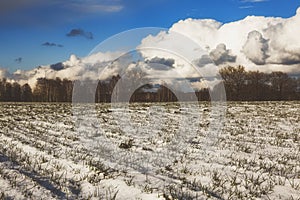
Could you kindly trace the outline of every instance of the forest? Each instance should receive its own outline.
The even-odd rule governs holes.
[[[300,100],[300,78],[291,77],[287,74],[279,71],[270,73],[265,73],[257,71],[246,71],[243,66],[229,66],[221,69],[219,72],[223,80],[226,92],[227,101],[283,101]],[[53,79],[39,78],[34,88],[32,88],[27,84],[21,85],[16,82],[11,83],[5,79],[0,80],[0,102],[72,102],[73,89],[75,81],[65,79],[61,80],[60,78]],[[165,85],[152,85],[148,84],[134,91],[130,99],[130,102],[172,102],[178,100],[175,94]],[[96,91],[91,91],[96,97],[92,100],[97,103],[102,102],[110,102],[113,90],[120,79],[120,76],[113,76],[110,80],[98,81],[96,88]],[[185,100],[188,101],[192,99],[192,96],[196,94],[199,101],[209,101],[210,99],[209,89],[203,87],[203,89],[195,91],[195,93],[184,93],[183,95]],[[217,85],[211,90],[213,90],[221,85]],[[86,81],[86,85],[90,84]]]

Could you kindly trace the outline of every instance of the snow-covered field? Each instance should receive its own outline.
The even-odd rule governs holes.
[[[224,125],[220,134],[211,135],[211,121],[214,116],[210,115],[211,107],[209,103],[201,102],[196,110],[195,103],[186,103],[184,107],[176,103],[142,104],[132,104],[127,108],[111,108],[109,104],[98,104],[95,109],[89,109],[92,105],[52,104],[36,104],[0,103],[0,199],[147,199],[151,200],[158,199],[300,199],[300,102],[274,102],[228,103]],[[199,126],[194,126],[194,120],[185,120],[184,116],[190,116],[190,119],[200,119]],[[81,112],[75,109],[76,105]],[[124,112],[130,114],[124,116]]]

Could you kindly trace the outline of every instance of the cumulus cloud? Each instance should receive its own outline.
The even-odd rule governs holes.
[[[164,58],[155,57],[151,59],[146,61],[146,63],[155,63],[170,67],[174,67],[173,66],[175,62],[175,60],[170,58],[166,58],[168,59]]]
[[[300,9],[298,9],[297,14],[289,18],[253,16],[249,16],[241,20],[223,24],[215,20],[201,19],[191,19],[181,20],[173,25],[168,31],[162,32],[155,36],[149,36],[141,42],[141,47],[146,46],[150,44],[154,47],[161,48],[177,49],[177,44],[182,44],[181,48],[187,45],[174,37],[174,32],[181,34],[194,41],[201,49],[206,51],[206,55],[204,54],[196,53],[197,48],[191,52],[192,47],[189,49],[183,49],[180,51],[187,51],[191,55],[189,60],[194,60],[201,67],[206,66],[206,69],[210,69],[205,65],[210,63],[207,54],[217,64],[221,67],[227,63],[234,65],[244,65],[247,70],[259,70],[265,72],[269,72],[277,70],[283,71],[289,73],[300,73],[300,38],[299,40],[300,31],[299,27],[300,21]],[[180,62],[175,58],[175,66]],[[149,54],[145,56],[152,57],[158,56]],[[158,57],[169,57],[161,55]]]
[[[266,37],[270,38],[269,45],[270,43],[270,56],[267,60],[268,63],[272,64],[295,65],[295,64],[300,65],[300,41],[299,37],[300,31],[299,27],[300,19],[300,7],[297,12],[296,16],[287,19],[280,23],[271,25],[268,29],[264,30]]]
[[[213,64],[214,63],[212,59],[209,55],[202,55],[200,58],[193,61],[194,64],[199,67],[204,67],[209,64]]]
[[[75,37],[80,36],[84,37],[88,39],[93,39],[93,35],[92,32],[87,32],[80,28],[76,28],[78,29],[72,29],[68,34],[67,32],[66,36],[71,37]]]
[[[28,83],[34,89],[36,82],[38,78],[44,78],[53,79],[57,78],[73,80],[83,80],[87,79],[94,80],[104,80],[110,77],[119,73],[123,67],[125,67],[123,62],[119,61],[112,62],[116,58],[123,54],[120,52],[107,52],[105,53],[99,52],[79,59],[76,55],[71,55],[69,59],[65,61],[50,65],[43,66],[30,70],[18,70],[13,73],[10,77],[21,84]],[[4,77],[10,74],[5,71],[0,69],[0,71]]]
[[[191,82],[191,85],[192,87],[195,91],[200,90],[204,88],[208,88],[212,90],[214,87],[215,86],[220,83],[220,80],[216,78],[215,78],[208,80],[204,79],[200,79],[197,81]]]
[[[50,42],[46,42],[42,44],[42,46],[53,47],[63,47],[63,45]]]
[[[264,65],[266,62],[266,60],[269,56],[267,54],[269,47],[268,40],[264,39],[261,33],[257,31],[253,31],[248,34],[248,38],[244,46],[243,47],[243,52],[247,58],[257,65]]]
[[[0,69],[0,79],[6,78],[10,77],[10,74],[7,69],[1,68]]]
[[[230,62],[232,63],[236,61],[236,56],[232,55],[231,50],[226,49],[226,45],[224,44],[220,44],[215,48],[217,49],[212,50],[209,55],[210,55],[211,59],[218,65]]]
[[[191,77],[197,74],[193,68],[188,68],[181,66],[175,68],[173,59],[160,58],[156,57],[149,60],[144,60],[134,61],[134,55],[132,58],[127,54],[119,52],[107,52],[105,53],[99,52],[83,58],[79,58],[72,54],[67,61],[54,64],[53,65],[43,66],[30,70],[18,70],[12,74],[13,79],[21,84],[28,83],[33,89],[38,78],[43,78],[54,79],[58,77],[62,79],[66,78],[70,80],[105,80],[109,79],[114,75],[122,75],[126,74],[129,76],[137,72],[142,76],[140,78],[150,79],[152,83],[161,83],[160,80],[165,80],[166,83],[175,85],[175,83],[179,84],[180,80],[185,80],[186,77]]]
[[[214,76],[217,72],[216,68],[212,67],[207,71],[207,67],[211,65],[211,61],[206,67],[206,64],[194,62],[196,60],[200,58],[206,54],[206,53],[195,41],[190,39],[190,38],[176,32],[170,30],[168,31],[162,31],[155,36],[151,35],[143,39],[141,43],[138,48],[142,56],[147,60],[153,59],[157,57],[162,58],[168,59],[172,59],[175,61],[173,65],[174,69],[169,71],[169,76],[179,77],[184,78],[206,76]],[[196,70],[192,64],[192,63],[202,65]],[[209,21],[203,23],[210,29]],[[219,24],[215,24],[216,26]]]

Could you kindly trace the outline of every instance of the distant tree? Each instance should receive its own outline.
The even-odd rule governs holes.
[[[9,82],[5,82],[4,88],[5,87],[4,97],[4,101],[8,102],[11,101],[12,101],[12,84]]]
[[[103,81],[98,81],[97,89],[96,90],[96,94],[95,101],[98,102],[108,102],[108,97],[107,99],[108,93],[108,88],[107,84]]]
[[[96,92],[98,83],[96,81],[90,80],[85,80],[79,81],[79,80],[74,82],[73,101],[77,103],[95,103]]]
[[[220,69],[219,74],[220,72],[221,77],[223,78],[226,91],[227,97],[232,100],[241,100],[242,95],[241,95],[244,84],[245,86],[246,80],[246,75],[247,75],[244,67],[240,65],[238,67],[234,67],[230,66]]]
[[[266,100],[269,98],[265,95],[268,95],[267,91],[268,91],[270,86],[268,84],[267,86],[268,80],[269,78],[267,74],[257,71],[248,71],[246,77],[246,85],[244,89],[244,96],[243,100],[255,100],[257,101],[262,100]]]
[[[165,83],[161,84],[158,90],[157,93],[158,102],[172,102],[177,101],[177,98],[175,94],[169,89]]]
[[[47,79],[45,78],[40,78],[36,80],[38,81],[37,82],[35,87],[33,91],[33,97],[34,101],[43,102],[49,102],[49,88],[47,83]]]
[[[210,96],[209,89],[207,88],[203,88],[200,90],[196,91],[196,94],[199,101],[208,101],[210,100]]]
[[[210,101],[210,90],[205,88],[195,92],[188,92],[172,91],[163,82],[160,86],[148,84],[142,86],[138,85],[144,82],[149,82],[145,73],[138,70],[134,70],[122,79],[119,75],[113,76],[109,79],[96,82],[92,80],[78,81],[73,81],[66,79],[61,80],[60,78],[53,79],[39,78],[33,90],[28,84],[21,86],[16,82],[11,83],[5,79],[0,80],[0,101],[22,101],[27,102],[31,101],[46,102],[72,102],[73,95],[78,102],[110,102],[114,90],[118,101],[129,100],[121,98],[130,96],[129,102],[170,102],[179,101],[173,92],[180,95],[180,99],[186,101],[193,100],[195,93],[199,101]],[[234,67],[228,66],[220,70],[220,71],[226,91],[227,100],[255,101],[268,100],[300,100],[300,78],[292,77],[285,73],[281,72],[273,72],[269,74],[257,71],[246,71],[243,66]],[[218,83],[211,92],[218,91],[218,87],[224,87]],[[76,84],[76,91],[73,90]]]
[[[107,92],[107,102],[111,102],[112,95],[114,90],[115,90],[115,93],[117,97],[117,101],[119,96],[119,95],[121,91],[120,90],[128,88],[128,86],[123,85],[123,88],[117,87],[117,85],[118,81],[122,81],[120,76],[118,74],[117,76],[113,76],[110,80],[107,87],[106,86]]]
[[[296,99],[299,100],[300,100],[300,77],[296,78],[295,82],[296,80],[296,86],[297,84],[296,89]]]
[[[64,93],[61,79],[59,78],[55,78],[57,79],[52,80],[54,79],[47,80],[49,89],[49,101],[52,102],[62,102],[63,100],[63,93]]]
[[[272,72],[270,75],[270,77],[271,87],[275,97],[275,100],[287,100],[291,99],[297,87],[297,83],[285,73],[281,72]]]
[[[25,85],[21,86],[21,95],[20,95],[22,103],[23,102],[29,102],[33,101],[32,89],[31,88],[29,85],[30,84],[23,84]]]
[[[4,101],[5,97],[5,85],[6,79],[2,79],[1,81],[0,79],[0,101]]]
[[[22,101],[21,100],[21,88],[20,84],[19,84],[16,82],[15,81],[12,85],[11,96],[11,101],[16,102]]]
[[[62,90],[61,88],[63,95],[62,93],[63,97],[64,98],[62,98],[64,102],[71,102],[72,100],[73,84],[73,82],[69,80],[65,79],[63,79],[62,84]]]

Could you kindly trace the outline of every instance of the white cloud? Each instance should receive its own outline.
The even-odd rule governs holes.
[[[243,52],[247,58],[257,65],[262,65],[266,63],[266,60],[269,56],[267,54],[269,47],[268,40],[264,39],[262,35],[262,34],[257,31],[253,31],[248,34],[248,38],[244,46],[243,47]]]
[[[110,60],[111,61],[123,54],[122,52],[108,52],[104,53],[100,52],[83,58],[79,58],[74,55],[70,56],[69,60],[62,63],[64,69],[58,70],[52,69],[51,66],[42,66],[28,71],[24,70],[18,70],[12,74],[12,78],[22,84],[28,83],[33,89],[38,78],[43,78],[54,79],[58,77],[62,79],[66,78],[70,80],[83,80],[88,78],[92,80],[105,79],[109,77],[118,73],[121,66],[119,63],[110,64]],[[6,75],[5,72],[7,71],[0,70],[0,78],[2,74]]]
[[[212,50],[209,55],[214,62],[214,63],[218,65],[221,64],[229,62],[235,62],[236,60],[236,56],[232,55],[231,50],[226,49],[226,45],[222,43],[217,46],[216,49]]]
[[[204,88],[208,88],[212,90],[214,87],[215,86],[220,83],[220,80],[215,78],[216,79],[208,80],[204,80],[206,79],[201,80],[200,78],[200,80],[196,82],[192,82],[191,85],[194,90],[200,90]]]
[[[171,29],[167,32],[163,31],[158,34],[159,35],[153,36],[151,35],[143,39],[141,43],[137,48],[145,59],[153,59],[157,57],[161,58],[170,59],[175,61],[173,65],[174,69],[168,70],[168,74],[164,74],[164,76],[182,78],[192,77],[209,76],[214,76],[218,73],[218,68],[213,65],[211,61],[202,66],[197,69],[195,65],[201,64],[203,63],[193,62],[206,54],[206,52],[194,41],[182,34],[179,34]],[[218,27],[221,24],[211,20],[207,20],[201,24],[206,27],[207,35],[211,29]],[[192,31],[192,26],[190,30]]]
[[[5,69],[1,68],[0,69],[0,79],[6,78],[10,76],[9,72]]]
[[[237,21],[223,24],[214,20],[192,19],[181,20],[173,25],[170,29],[168,33],[163,32],[156,36],[150,36],[142,41],[141,46],[150,44],[158,48],[173,48],[178,42],[184,48],[185,44],[173,38],[174,33],[179,33],[189,38],[194,41],[203,49],[207,50],[207,55],[211,55],[211,59],[216,61],[215,58],[222,55],[221,46],[217,52],[216,47],[220,44],[226,45],[226,49],[222,48],[224,53],[228,51],[232,57],[236,56],[235,64],[240,64],[245,66],[249,70],[258,70],[266,72],[270,72],[275,70],[279,70],[290,73],[300,73],[300,31],[299,27],[300,21],[300,10],[299,8],[295,16],[288,18],[253,16],[249,16],[244,19]],[[196,61],[202,57],[199,53],[197,58],[193,56],[198,54],[195,51],[189,52]],[[223,64],[216,62],[216,64]]]

